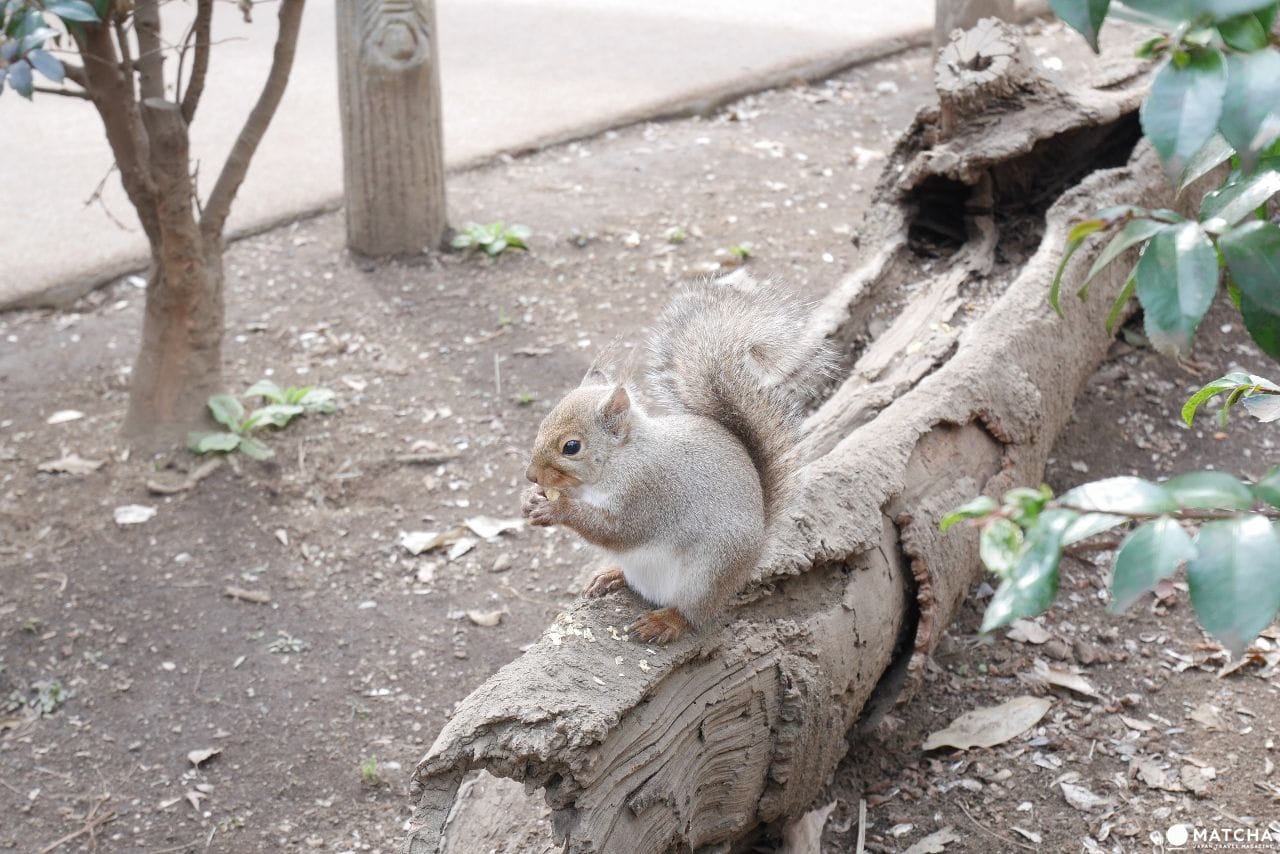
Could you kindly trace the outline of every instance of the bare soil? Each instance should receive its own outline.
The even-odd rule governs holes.
[[[566,534],[525,529],[498,535],[451,559],[442,549],[414,556],[398,541],[402,532],[447,530],[477,516],[517,517],[525,452],[546,409],[581,376],[596,349],[620,334],[633,340],[677,279],[711,271],[749,245],[751,266],[817,297],[859,262],[858,227],[887,147],[931,92],[927,52],[916,51],[852,70],[836,79],[748,97],[713,116],[631,127],[451,177],[451,221],[528,223],[533,251],[489,260],[452,254],[418,262],[373,263],[345,253],[341,215],[325,215],[240,242],[229,248],[226,380],[237,391],[262,378],[334,388],[341,406],[266,438],[276,455],[265,463],[234,457],[186,491],[156,495],[147,481],[175,482],[202,461],[182,449],[161,460],[132,459],[116,437],[141,320],[142,292],[128,279],[96,292],[71,311],[0,315],[0,851],[394,851],[409,815],[408,776],[457,702],[535,638],[574,595],[592,555]],[[1066,595],[1042,622],[1054,638],[1041,646],[976,636],[981,600],[953,630],[925,686],[875,737],[858,741],[821,803],[836,801],[826,835],[830,850],[852,850],[859,797],[868,798],[867,851],[899,851],[944,825],[961,837],[945,850],[1152,850],[1145,836],[1175,821],[1276,818],[1271,761],[1277,671],[1273,659],[1219,678],[1217,648],[1203,642],[1181,589],[1117,618],[1102,610],[1106,560],[1066,567]],[[1175,409],[1186,391],[1233,365],[1264,366],[1225,311],[1206,326],[1197,374],[1123,344],[1097,377],[1047,474],[1055,489],[1114,472],[1162,474],[1210,465],[1256,476],[1275,460],[1275,432],[1237,420],[1227,439],[1177,425]],[[1040,688],[1019,678],[1036,658],[1081,664],[1098,697],[1055,692],[1041,729],[999,748],[921,754],[922,738],[966,710]],[[1125,759],[1136,754],[1216,769],[1203,794],[1161,791],[1135,780]],[[1069,806],[1052,781],[1068,773],[1113,805],[1087,813]],[[1086,54],[1056,26],[1038,27],[1035,45],[1070,64]],[[39,472],[39,465],[73,453],[103,465],[81,475]],[[148,521],[121,527],[112,514],[126,504],[156,508]],[[1209,702],[1224,726],[1212,731],[1186,715]],[[1153,724],[1144,732],[1125,730],[1118,713]],[[50,416],[69,409],[83,416],[49,425]]]

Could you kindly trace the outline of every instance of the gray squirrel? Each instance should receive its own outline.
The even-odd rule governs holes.
[[[779,285],[739,272],[717,279],[678,287],[649,335],[647,372],[643,389],[611,376],[607,354],[596,360],[578,387],[566,395],[542,421],[525,476],[534,483],[523,495],[523,514],[533,526],[563,525],[606,552],[612,560],[594,573],[582,593],[592,598],[626,586],[658,607],[628,627],[642,640],[666,644],[690,630],[708,627],[746,582],[766,549],[773,526],[794,495],[801,404],[831,365],[831,354],[809,321],[812,310]]]

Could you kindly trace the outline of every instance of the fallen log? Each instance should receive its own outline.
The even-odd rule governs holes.
[[[863,235],[876,255],[830,294],[817,320],[843,357],[839,381],[827,389],[806,423],[804,482],[797,504],[726,627],[655,649],[633,642],[621,631],[645,606],[628,592],[574,605],[523,655],[503,668],[461,703],[414,774],[418,802],[405,852],[486,851],[658,852],[674,848],[724,850],[754,829],[801,815],[843,756],[851,728],[870,724],[910,692],[913,664],[926,657],[980,574],[976,537],[968,532],[938,533],[939,517],[972,496],[1039,482],[1052,444],[1067,420],[1075,397],[1109,347],[1103,320],[1127,269],[1116,264],[1095,281],[1089,302],[1065,301],[1063,319],[1052,313],[1045,298],[1071,222],[1109,204],[1171,204],[1156,158],[1138,140],[1136,112],[1144,82],[1138,66],[1109,70],[1104,85],[1067,88],[1045,76],[1013,27],[986,19],[947,46],[935,67],[940,103],[922,111],[890,157]],[[522,782],[530,796],[541,789],[546,807],[502,781],[472,775],[476,769]],[[1078,251],[1066,274],[1078,279],[1097,253]]]

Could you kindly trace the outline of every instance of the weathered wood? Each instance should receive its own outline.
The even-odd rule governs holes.
[[[947,45],[954,31],[972,28],[980,19],[991,17],[1009,21],[1013,19],[1015,11],[1015,0],[935,0],[935,22],[933,42],[935,52]]]
[[[619,632],[644,606],[628,592],[573,605],[523,656],[504,667],[462,703],[419,766],[415,780],[423,790],[406,852],[477,851],[468,838],[513,839],[541,810],[495,785],[502,796],[452,797],[473,768],[512,778],[543,791],[557,838],[572,852],[656,852],[674,848],[723,850],[758,826],[802,814],[844,754],[851,727],[870,724],[913,686],[912,667],[925,659],[981,572],[972,531],[938,532],[941,515],[978,493],[997,494],[1015,485],[1039,483],[1048,454],[1080,389],[1111,343],[1102,321],[1127,268],[1117,264],[1095,280],[1090,302],[1065,301],[1061,319],[1045,300],[1069,223],[1109,203],[1170,204],[1156,158],[1145,148],[1129,164],[1083,176],[1098,164],[1123,163],[1136,137],[1132,114],[1143,94],[1141,85],[1065,91],[1018,64],[1029,54],[1010,43],[1006,72],[1032,84],[1033,99],[967,103],[962,122],[943,135],[939,107],[923,110],[889,159],[863,241],[884,248],[829,295],[816,322],[843,355],[844,374],[807,421],[800,496],[727,627],[650,650]],[[1081,276],[1097,252],[1086,248],[1073,257],[1067,277]]]
[[[345,0],[336,4],[340,107],[342,129],[347,240],[349,248],[367,255],[414,254],[439,248],[447,225],[446,214],[438,48],[434,0]]]

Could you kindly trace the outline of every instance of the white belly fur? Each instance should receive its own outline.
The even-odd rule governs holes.
[[[665,607],[675,605],[680,601],[682,588],[691,581],[680,565],[680,558],[673,549],[660,545],[648,545],[617,554],[618,562],[622,569],[629,587],[654,604]]]

